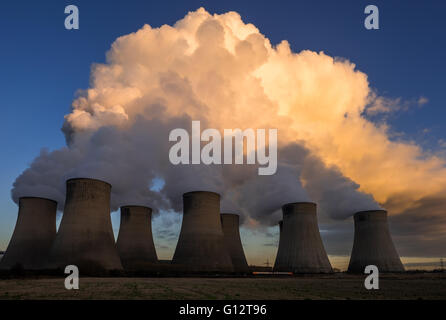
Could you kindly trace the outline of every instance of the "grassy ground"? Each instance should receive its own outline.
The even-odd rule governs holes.
[[[446,299],[446,274],[434,273],[421,273],[415,274],[380,275],[380,290],[366,290],[363,283],[365,276],[356,276],[343,274],[288,277],[212,278],[80,278],[80,290],[65,290],[63,278],[21,279],[14,279],[0,280],[0,299],[421,299]]]

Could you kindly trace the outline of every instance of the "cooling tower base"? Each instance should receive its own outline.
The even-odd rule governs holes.
[[[178,244],[177,251],[175,254],[175,259],[172,263],[177,271],[184,272],[192,272],[196,273],[203,272],[224,272],[226,273],[234,271],[230,261],[228,255],[219,255],[218,252],[226,252],[226,248],[224,245],[222,236],[210,235],[203,235],[201,236],[190,236]],[[208,259],[204,258],[206,257],[211,257]]]

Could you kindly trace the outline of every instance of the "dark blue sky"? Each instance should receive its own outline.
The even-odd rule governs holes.
[[[396,114],[389,120],[394,131],[405,133],[406,138],[423,141],[424,147],[435,149],[439,139],[446,139],[446,129],[443,125],[446,113],[443,96],[446,85],[445,35],[446,27],[446,1],[363,1],[359,0],[345,1],[173,1],[85,1],[73,0],[69,1],[2,1],[0,8],[0,34],[1,38],[0,57],[0,106],[2,113],[0,128],[1,157],[0,190],[0,250],[6,247],[5,238],[9,238],[16,216],[16,207],[10,199],[10,188],[16,176],[26,168],[42,147],[54,149],[64,145],[65,141],[60,129],[76,90],[87,88],[91,63],[105,61],[105,53],[117,37],[137,30],[147,23],[155,27],[165,24],[172,24],[188,12],[202,6],[212,13],[221,13],[232,10],[239,12],[245,22],[251,22],[275,44],[284,39],[289,41],[294,51],[308,49],[346,58],[355,63],[358,69],[367,74],[372,87],[385,96],[410,100],[425,96],[430,101],[422,108],[414,108],[408,112]],[[64,7],[69,4],[78,5],[80,12],[80,30],[67,31],[64,27]],[[367,4],[376,4],[380,11],[380,30],[369,31],[364,28],[364,9]],[[421,132],[426,128],[430,130],[427,136]]]

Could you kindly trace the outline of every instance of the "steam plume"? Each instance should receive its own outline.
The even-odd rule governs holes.
[[[136,32],[118,38],[109,50],[106,64],[97,64],[92,68],[90,88],[81,92],[73,102],[71,113],[65,116],[63,129],[68,146],[51,152],[44,150],[15,181],[11,195],[16,203],[20,196],[41,196],[57,200],[61,209],[64,199],[64,182],[67,178],[83,176],[105,180],[112,184],[112,210],[126,204],[138,204],[160,209],[179,209],[182,192],[201,189],[222,193],[224,210],[242,212],[245,222],[269,224],[277,218],[274,213],[286,202],[303,201],[317,201],[324,212],[337,219],[345,218],[356,211],[380,208],[374,199],[381,203],[389,202],[393,197],[408,199],[393,206],[393,213],[399,213],[422,198],[445,191],[446,181],[445,159],[423,153],[421,148],[411,143],[390,140],[388,127],[375,125],[364,116],[368,107],[380,98],[370,89],[366,74],[356,70],[351,62],[308,50],[297,53],[292,52],[286,40],[275,46],[253,25],[244,23],[236,11],[213,16],[202,8],[188,14],[173,26],[166,25],[156,28],[146,25]],[[175,128],[190,128],[191,120],[201,120],[203,128],[229,129],[236,128],[278,128],[279,160],[277,175],[258,177],[256,166],[198,166],[173,166],[168,162],[169,132]],[[158,178],[165,182],[160,191],[153,187]]]

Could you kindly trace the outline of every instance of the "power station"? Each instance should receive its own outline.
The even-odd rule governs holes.
[[[220,195],[216,193],[203,191],[196,191],[183,194],[183,220],[179,238],[175,252],[171,263],[179,270],[187,272],[233,272],[233,267],[231,258],[225,246],[220,217]]]
[[[11,239],[5,254],[0,262],[0,269],[22,268],[26,270],[36,270],[43,269],[48,257],[49,251],[56,235],[56,220],[57,202],[49,199],[33,197],[21,197],[19,200],[19,208],[17,222]]]
[[[308,202],[287,203],[282,207],[283,215],[283,229],[280,241],[283,245],[274,267],[274,271],[279,272],[307,273],[329,273],[333,272],[327,255],[320,236],[317,219],[316,204]]]
[[[48,268],[53,269],[60,268],[64,269],[68,265],[76,265],[79,269],[81,273],[95,273],[113,270],[122,270],[122,265],[115,244],[110,215],[110,199],[111,185],[105,182],[98,180],[85,178],[67,179],[66,186],[66,197],[63,216],[61,221],[60,226],[52,247],[49,260]]]
[[[348,269],[349,273],[364,273],[364,270],[367,265],[374,265],[378,267],[379,272],[401,272],[405,271],[394,245],[390,233],[387,218],[387,211],[384,210],[361,211],[354,215],[354,223],[355,227],[353,248]]]
[[[118,237],[116,244],[121,260],[123,266],[125,270],[144,270],[148,264],[153,264],[157,262],[157,256],[152,234],[152,226],[151,222],[152,214],[152,208],[141,206],[124,206],[120,208],[121,212],[121,216],[120,227]]]
[[[27,270],[64,269],[67,265],[77,265],[83,274],[100,273],[115,270],[159,272],[165,270],[182,273],[235,273],[245,274],[250,272],[240,237],[239,215],[230,213],[220,213],[220,195],[214,192],[196,191],[183,194],[183,219],[179,239],[171,263],[159,264],[152,234],[152,208],[134,205],[122,206],[119,234],[115,245],[110,215],[110,201],[111,185],[103,181],[86,178],[75,178],[66,181],[66,197],[64,211],[59,230],[56,235],[56,219],[57,203],[49,199],[34,197],[21,197],[16,225],[6,252],[0,262],[0,270],[10,270],[16,268]],[[282,208],[283,220],[279,222],[280,238],[273,271],[298,273],[329,273],[333,272],[319,233],[316,204],[309,202],[286,203]],[[352,273],[363,273],[367,265],[376,265],[380,272],[403,272],[404,268],[391,238],[385,209],[357,212],[354,216],[354,241],[348,271]]]
[[[234,272],[239,273],[249,273],[249,267],[246,259],[241,241],[239,227],[239,215],[235,214],[225,213],[221,213],[221,220],[222,228],[224,236],[224,242],[231,259],[234,270]]]

